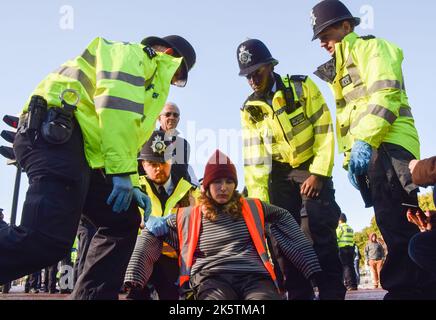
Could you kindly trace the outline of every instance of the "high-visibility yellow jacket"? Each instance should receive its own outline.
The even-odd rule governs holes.
[[[154,130],[155,122],[167,98],[172,77],[179,66],[183,58],[175,58],[166,54],[157,52],[155,56],[152,50],[145,52],[142,44],[114,42],[101,38],[97,38],[92,41],[81,55],[65,63],[58,69],[50,74],[40,83],[32,94],[41,95],[47,100],[49,107],[59,107],[61,103],[59,96],[65,89],[74,89],[80,94],[80,98],[75,115],[80,125],[84,138],[85,154],[90,168],[104,168],[107,174],[115,174],[128,173],[135,174],[131,182],[138,186],[137,167],[137,153]],[[30,99],[24,108],[25,113]]]
[[[341,248],[348,246],[353,246],[355,242],[354,241],[354,232],[353,230],[348,224],[344,223],[340,223],[337,228],[336,231],[338,247]]]
[[[388,41],[370,36],[360,37],[355,33],[350,33],[339,43],[335,47],[335,58],[317,69],[316,75],[329,82],[336,99],[336,111],[337,125],[336,130],[339,152],[346,153],[344,168],[348,167],[350,151],[355,140],[363,140],[375,148],[379,147],[382,142],[392,143],[402,146],[418,159],[420,155],[419,148],[419,140],[406,93],[402,70],[403,53],[401,49]]]
[[[189,193],[194,187],[191,183],[182,178],[178,181],[173,191],[169,196],[165,204],[164,210],[162,212],[162,205],[160,200],[156,194],[155,188],[152,188],[151,183],[147,180],[145,176],[140,176],[140,184],[142,188],[147,194],[150,198],[151,202],[151,215],[159,217],[163,217],[176,212],[179,207],[190,207],[189,198]],[[165,242],[163,243],[162,254],[163,254],[171,258],[177,258],[178,256],[175,250]]]
[[[328,108],[321,93],[315,84],[310,78],[303,76],[287,76],[282,78],[275,73],[277,89],[272,98],[272,103],[260,99],[253,94],[246,101],[241,111],[241,120],[243,131],[243,149],[245,182],[248,192],[248,196],[252,198],[258,198],[263,201],[269,202],[268,186],[269,175],[271,171],[272,160],[287,163],[295,168],[313,157],[313,161],[309,168],[310,173],[322,176],[330,177],[332,172],[334,157],[334,137],[331,116]]]

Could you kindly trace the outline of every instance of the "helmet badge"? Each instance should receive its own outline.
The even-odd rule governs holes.
[[[310,18],[311,22],[311,25],[314,26],[316,25],[316,22],[317,18],[314,14],[314,13],[312,9]]]
[[[153,141],[151,147],[154,153],[158,153],[159,154],[163,153],[166,149],[166,145],[165,145],[164,141],[162,141],[161,137],[157,135]]]
[[[252,55],[246,48],[245,46],[241,46],[239,49],[239,60],[241,63],[242,64],[246,64],[250,63],[252,59],[251,60]]]

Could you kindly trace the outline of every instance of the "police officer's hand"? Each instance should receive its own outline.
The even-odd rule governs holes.
[[[151,212],[151,202],[149,197],[138,188],[136,186],[133,190],[133,196],[139,207],[141,207],[144,211],[144,221],[146,221],[149,216]]]
[[[310,177],[305,180],[301,187],[300,192],[301,194],[306,196],[310,198],[318,197],[320,193],[323,186],[323,179],[320,177],[315,175],[311,175]]]
[[[107,200],[107,204],[110,205],[113,203],[113,208],[112,206],[113,211],[118,213],[122,211],[126,211],[129,207],[133,196],[133,187],[129,176],[115,176],[112,178],[113,184],[113,189]]]
[[[169,231],[169,228],[167,224],[167,219],[172,215],[169,215],[165,217],[161,217],[149,216],[148,220],[147,220],[145,225],[146,227],[154,236],[159,237],[166,235]]]
[[[349,166],[349,170],[352,174],[357,176],[365,174],[368,170],[368,169],[372,154],[372,147],[368,143],[358,140],[354,142],[351,152]]]

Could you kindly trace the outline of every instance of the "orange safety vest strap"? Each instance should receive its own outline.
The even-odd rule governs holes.
[[[273,281],[276,282],[276,277],[273,266],[270,261],[267,252],[265,244],[266,244],[266,240],[264,234],[264,214],[263,209],[261,203],[259,199],[246,200],[241,198],[242,204],[242,210],[243,216],[252,239],[258,253]]]
[[[179,240],[180,253],[179,257],[180,277],[179,283],[182,287],[185,282],[189,280],[194,254],[198,241],[202,215],[201,216],[200,205],[193,208],[185,208],[182,212],[179,208],[177,216],[177,225]],[[188,219],[188,223],[184,223],[185,219]]]

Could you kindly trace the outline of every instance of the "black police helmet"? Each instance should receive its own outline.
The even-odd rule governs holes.
[[[339,219],[340,221],[347,222],[347,218],[345,214],[343,213],[341,213]]]
[[[150,46],[157,45],[161,45],[172,48],[178,56],[183,57],[182,66],[183,66],[182,71],[181,82],[179,86],[183,87],[186,85],[188,77],[188,73],[194,65],[196,61],[196,54],[194,49],[188,41],[182,37],[177,35],[170,35],[162,38],[154,36],[148,37],[142,40],[141,44]]]
[[[346,20],[354,20],[355,26],[360,25],[360,18],[354,17],[345,5],[341,1],[335,0],[324,0],[319,3],[313,7],[311,15],[311,21],[313,28],[313,36],[312,41],[318,38],[319,34],[328,27],[338,22]]]
[[[138,160],[142,160],[158,162],[164,163],[172,158],[172,148],[168,146],[170,146],[173,141],[166,140],[165,135],[165,131],[157,130],[152,132],[152,134],[147,142],[143,146],[138,157]]]
[[[273,65],[277,65],[278,61],[272,57],[270,52],[266,46],[262,41],[255,39],[250,39],[243,42],[238,46],[237,51],[237,57],[240,71],[239,74],[241,76],[245,76],[255,71],[262,66],[266,64],[272,63]]]

